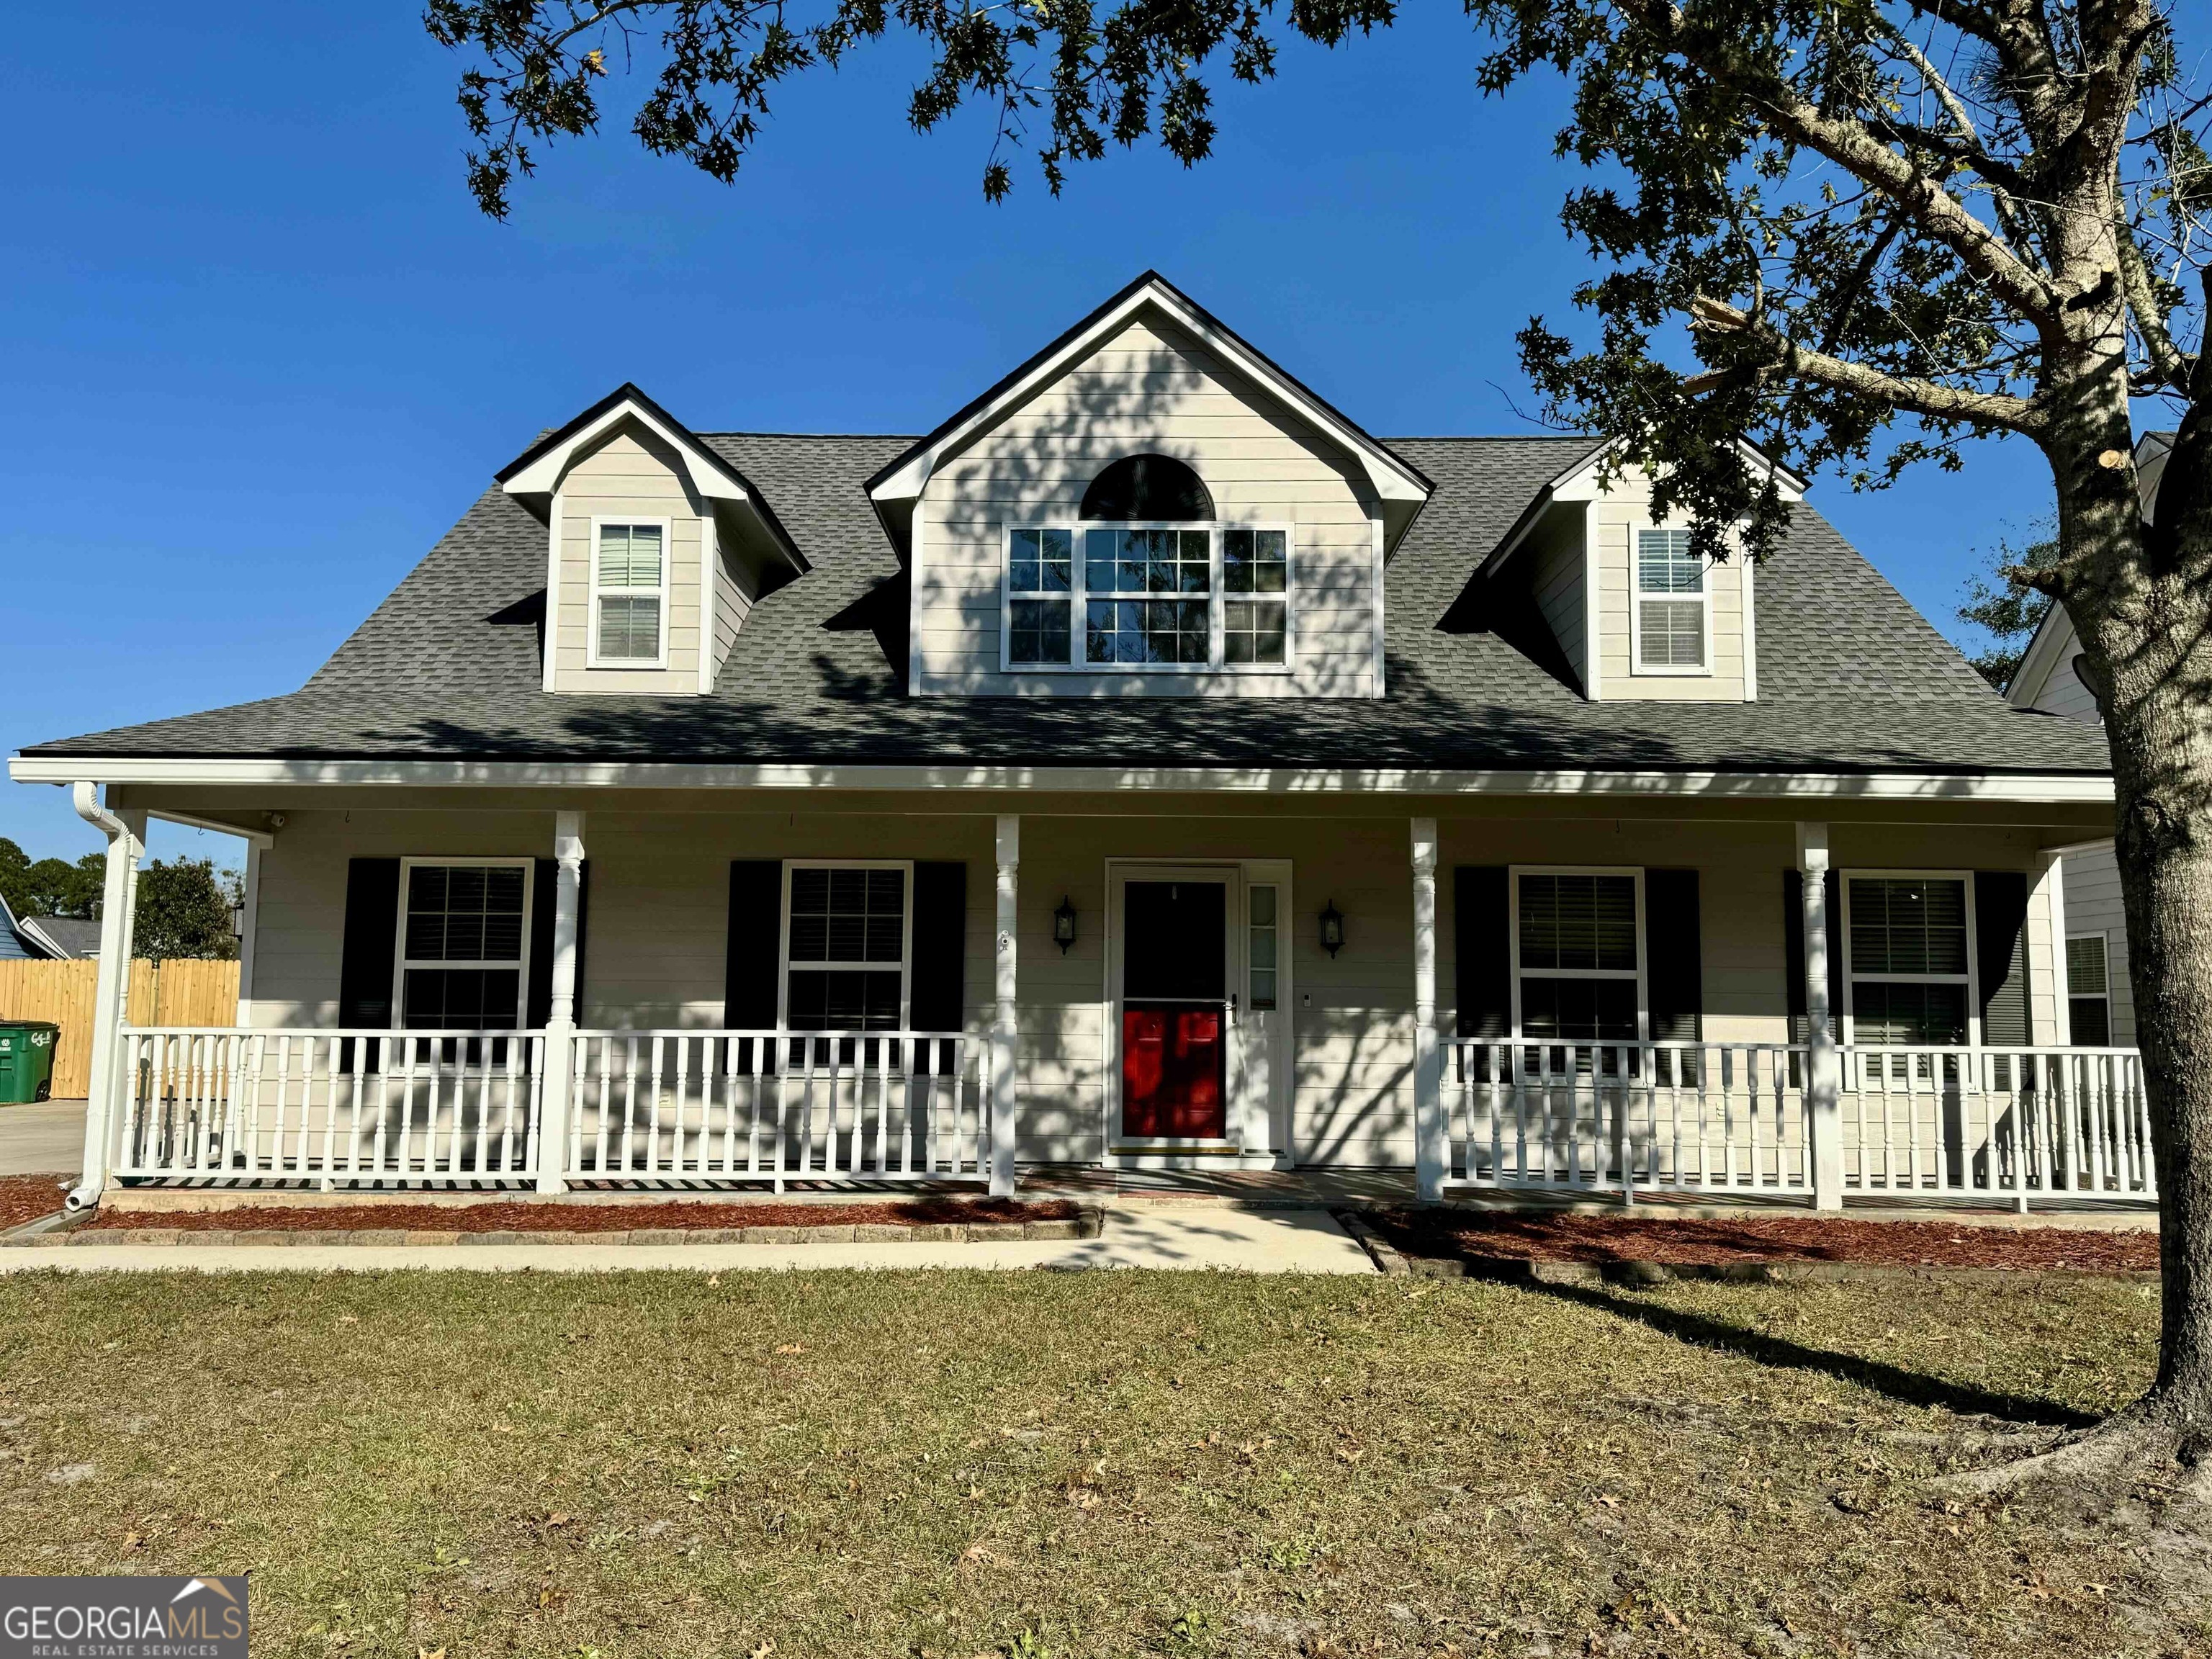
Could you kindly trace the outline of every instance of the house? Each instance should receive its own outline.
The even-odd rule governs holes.
[[[61,960],[94,958],[99,955],[100,925],[97,921],[49,915],[19,919],[17,925],[18,932],[33,956]]]
[[[1484,1186],[1848,1197],[2154,1194],[2135,1057],[2069,1048],[2057,849],[2111,834],[2112,778],[2100,732],[2009,707],[1808,503],[1769,562],[1706,562],[1589,438],[1376,438],[1172,285],[1146,273],[920,438],[708,432],[626,385],[531,443],[301,690],[263,701],[35,745],[10,763],[18,781],[64,785],[111,845],[102,965],[128,960],[129,884],[149,816],[250,837],[239,1026],[194,1033],[130,1026],[106,976],[92,1094],[109,1153],[77,1198],[114,1181],[592,1187],[915,1179],[1013,1182],[1038,1166],[1194,1169],[1412,1168],[1425,1197]]]
[[[96,956],[99,939],[98,922],[57,916],[18,917],[3,896],[0,896],[0,961],[65,959]]]
[[[2126,932],[2116,851],[2109,836],[2064,852],[2063,895],[2068,973],[2069,1042],[2133,1046],[2136,1034]],[[2063,605],[2048,607],[2006,689],[2005,696],[2015,708],[2081,720],[2102,727],[2095,696],[2082,678],[2081,638]],[[2138,441],[2135,456],[2144,520],[2154,518],[2158,490],[2174,434],[2153,431]]]

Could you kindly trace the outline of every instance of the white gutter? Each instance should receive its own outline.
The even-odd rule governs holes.
[[[1278,795],[1502,795],[1744,799],[1970,800],[2045,805],[2108,805],[2115,799],[2110,774],[1800,774],[1640,770],[1458,770],[1411,769],[1125,767],[582,762],[42,757],[17,756],[9,763],[15,781],[64,783],[90,769],[112,784],[235,787],[396,787],[504,788],[626,788],[1018,792],[1149,792]]]
[[[104,834],[108,844],[101,926],[101,947],[94,1000],[91,1073],[88,1082],[83,1164],[81,1182],[65,1197],[65,1209],[73,1212],[97,1204],[104,1189],[117,1041],[130,975],[137,860],[143,847],[143,832],[100,803],[97,783],[79,780],[73,784],[73,805],[78,815]]]

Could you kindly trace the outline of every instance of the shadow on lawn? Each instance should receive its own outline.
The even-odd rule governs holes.
[[[2100,1418],[2051,1401],[1997,1392],[1934,1376],[1859,1355],[1811,1346],[1723,1320],[1660,1306],[1601,1287],[1540,1283],[1528,1286],[1533,1291],[1607,1312],[1681,1341],[1731,1351],[1773,1368],[1819,1372],[1909,1405],[2031,1425],[2073,1429],[2092,1426]]]

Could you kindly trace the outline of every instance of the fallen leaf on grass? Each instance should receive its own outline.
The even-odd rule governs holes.
[[[775,1650],[775,1643],[771,1639],[764,1639],[760,1645],[750,1651],[749,1659],[768,1659]]]
[[[343,1315],[338,1316],[336,1322],[340,1325],[355,1325],[360,1322],[357,1316],[350,1315]]]
[[[788,1343],[777,1346],[774,1351],[778,1355],[790,1355],[801,1354],[808,1351],[805,1344],[795,1343]]]

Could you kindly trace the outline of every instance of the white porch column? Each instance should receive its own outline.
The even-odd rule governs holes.
[[[1413,818],[1410,823],[1413,894],[1414,1036],[1414,1121],[1417,1197],[1423,1202],[1440,1202],[1449,1161],[1448,1136],[1442,1097],[1443,1071],[1437,1026],[1437,828],[1433,818]]]
[[[995,884],[994,1016],[991,1039],[992,1144],[990,1191],[994,1196],[1009,1196],[1015,1191],[1018,1100],[1016,1055],[1018,1025],[1017,941],[1020,817],[1017,815],[999,815],[995,825],[996,881]]]
[[[2040,853],[2031,880],[2027,916],[2030,1040],[2036,1046],[2071,1046],[2069,988],[2066,955],[2067,926],[2062,853],[2052,849]],[[2036,995],[2039,982],[2046,988],[2042,996]]]
[[[135,941],[135,906],[138,862],[143,854],[146,817],[144,811],[111,811],[99,802],[97,783],[80,782],[74,786],[73,802],[77,813],[105,834],[107,842],[88,1079],[82,1174],[80,1184],[67,1195],[66,1206],[73,1211],[97,1204],[104,1189],[112,1152],[111,1130],[117,1096],[130,1079],[119,1073],[118,1066]]]
[[[544,1073],[542,1084],[537,1191],[556,1195],[566,1191],[565,1173],[569,1095],[576,1025],[575,986],[581,867],[585,856],[583,813],[562,811],[556,814],[555,853],[556,866],[550,1008],[544,1042]]]
[[[265,842],[260,837],[248,839],[246,865],[241,884],[242,905],[239,933],[239,988],[234,1019],[239,1029],[250,1029],[252,1024],[253,986],[257,951],[258,889]]]
[[[1840,1066],[1836,1041],[1837,1011],[1830,1006],[1830,922],[1826,903],[1826,878],[1830,867],[1829,827],[1826,823],[1800,822],[1796,826],[1798,866],[1802,876],[1802,927],[1808,1049],[1806,1078],[1807,1130],[1816,1208],[1834,1211],[1842,1209],[1843,1158],[1839,1104]]]

